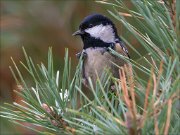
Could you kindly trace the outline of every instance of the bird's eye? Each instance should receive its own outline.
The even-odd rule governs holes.
[[[93,26],[93,24],[89,24],[89,28],[92,28]]]

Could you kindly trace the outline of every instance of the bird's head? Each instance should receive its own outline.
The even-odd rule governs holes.
[[[81,36],[82,40],[84,44],[84,49],[91,47],[108,47],[112,44],[115,43],[118,38],[119,38],[115,26],[111,20],[104,16],[99,14],[93,14],[84,18],[84,19],[81,23],[79,27],[79,30],[74,33],[73,35],[77,35]]]

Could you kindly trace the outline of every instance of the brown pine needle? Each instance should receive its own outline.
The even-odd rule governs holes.
[[[130,91],[131,99],[133,100],[130,100],[132,111],[133,117],[135,122],[136,120],[136,116],[137,112],[136,107],[135,95],[134,90],[134,83],[132,70],[132,66],[130,65],[124,65],[124,67],[127,77],[127,81],[130,87]],[[129,100],[129,97],[128,98]]]
[[[157,91],[157,86],[156,77],[154,73],[153,73],[152,77],[153,77],[154,88],[153,89],[153,101],[154,103],[155,99]]]
[[[143,115],[143,117],[142,128],[144,124],[146,119],[146,112],[148,104],[148,99],[150,91],[151,85],[151,77],[148,82],[147,89],[146,87],[145,99],[144,104],[144,108],[143,111],[144,109]]]
[[[153,108],[154,112],[154,123],[155,131],[155,135],[159,135],[158,121],[157,115],[158,116],[155,108]]]
[[[77,130],[71,127],[66,126],[65,129],[71,133],[73,135],[75,135],[76,131]]]
[[[134,84],[134,80],[132,70],[132,66],[128,66],[130,65],[126,66],[127,69],[130,75],[129,77],[129,81],[128,81],[130,84],[130,92],[132,100],[132,103],[134,115],[135,119],[136,117],[137,112],[136,107],[135,94]]]
[[[157,119],[158,116],[157,113],[159,112],[156,111],[156,107],[154,102],[155,100],[156,95],[157,87],[156,77],[154,73],[152,74],[154,86],[153,91],[153,96],[152,103],[153,107],[154,121],[154,125],[155,135],[159,135],[158,121],[158,117]]]
[[[172,102],[172,103],[177,100],[180,99],[179,93],[180,94],[179,92],[175,92],[171,97],[168,98],[170,99],[168,99],[161,104],[157,104],[156,107],[156,111],[161,110],[162,110],[164,106],[168,104],[169,100],[173,101]],[[154,114],[152,113],[150,113],[149,112],[148,117],[150,117]],[[155,104],[156,104],[156,103],[155,102]],[[157,107],[157,105],[158,105],[158,106]]]
[[[128,13],[119,12],[119,15],[127,17],[132,17],[132,15]]]
[[[119,82],[121,86],[124,100],[126,105],[128,109],[128,110],[125,115],[126,119],[126,125],[128,129],[129,134],[131,135],[135,135],[139,134],[139,129],[138,131],[137,125],[139,124],[137,120],[136,115],[139,116],[135,113],[137,112],[136,109],[135,95],[133,78],[132,74],[132,70],[131,66],[127,65],[125,65],[122,69],[118,70],[121,72],[119,72],[120,76],[120,82]],[[130,96],[128,93],[128,86],[130,86]],[[127,81],[126,79],[127,76]]]
[[[127,87],[125,73],[123,67],[122,70],[121,68],[119,72],[120,74],[120,82],[122,89],[124,99],[129,111],[131,112],[133,112],[129,110],[131,110],[131,102],[130,104],[129,97]]]
[[[140,16],[134,15],[127,13],[119,12],[120,17],[121,16],[130,17],[136,17],[140,19],[144,19],[144,18]]]
[[[164,131],[164,135],[168,135],[168,131],[170,126],[170,122],[171,112],[172,105],[172,101],[171,98],[168,102],[168,107],[167,114],[167,118]]]

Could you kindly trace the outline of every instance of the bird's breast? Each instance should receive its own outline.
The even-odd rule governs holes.
[[[96,69],[96,70],[100,68],[104,68],[105,67],[110,66],[111,61],[115,58],[113,57],[112,56],[112,55],[103,48],[90,48],[86,49],[87,58],[85,59],[84,64],[89,67],[93,69],[93,70]]]
[[[104,48],[100,48],[101,47],[97,48],[89,48],[85,50],[85,51],[87,55],[86,59],[84,60],[83,69],[83,76],[86,80],[90,77],[92,79],[93,83],[96,81],[97,77],[97,74],[100,78],[102,74],[104,70],[104,69],[108,69],[113,75],[115,77],[119,78],[119,76],[118,67],[113,64],[114,63],[120,66],[122,66],[124,63],[125,62],[121,59],[113,55],[108,51]]]

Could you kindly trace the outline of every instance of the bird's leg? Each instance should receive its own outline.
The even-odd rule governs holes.
[[[76,54],[76,56],[79,60],[81,56],[82,54],[82,59],[85,59],[87,56],[87,52],[86,54],[85,50],[82,51]]]

